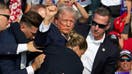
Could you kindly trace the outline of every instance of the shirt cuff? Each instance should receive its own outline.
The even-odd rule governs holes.
[[[27,73],[30,74],[34,74],[34,70],[33,70],[32,66],[28,66],[27,68],[26,66]]]
[[[39,27],[39,31],[41,32],[45,32],[49,30],[51,23],[48,25],[44,25],[44,23],[42,22]]]
[[[22,44],[18,44],[17,50],[17,54],[19,54],[20,53],[28,50],[27,45],[26,43]]]

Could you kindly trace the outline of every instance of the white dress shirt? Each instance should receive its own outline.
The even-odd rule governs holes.
[[[45,32],[49,30],[51,23],[48,24],[50,25],[44,25],[44,23],[42,22],[39,27],[39,31],[41,32]]]
[[[27,64],[26,59],[26,52],[24,52],[28,50],[26,42],[25,44],[18,44],[17,51],[16,53],[19,54],[21,53],[21,61],[20,68],[22,69],[26,68],[28,74],[34,74],[34,71],[31,65],[30,64],[27,68],[26,66],[26,62]]]
[[[84,54],[82,55],[81,59],[84,67],[83,74],[91,74],[92,68],[94,61],[96,55],[99,47],[101,43],[103,43],[105,37],[105,33],[102,39],[100,40],[95,40],[90,31],[86,39],[87,43],[88,43],[88,47]]]

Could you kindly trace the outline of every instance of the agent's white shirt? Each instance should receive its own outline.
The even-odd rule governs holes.
[[[82,55],[81,60],[83,64],[84,67],[83,74],[91,74],[92,70],[92,68],[94,61],[96,55],[99,47],[101,43],[103,43],[105,37],[105,33],[102,39],[100,40],[94,40],[94,38],[91,33],[90,31],[86,39],[86,40],[88,44],[88,47],[84,54]]]
[[[27,74],[34,74],[34,71],[32,66],[30,64],[27,68],[26,66],[26,62],[27,64],[26,59],[26,53],[24,53],[28,50],[26,42],[25,44],[18,44],[17,50],[16,54],[20,54],[21,52],[21,61],[20,68],[22,69],[26,68],[27,72]]]

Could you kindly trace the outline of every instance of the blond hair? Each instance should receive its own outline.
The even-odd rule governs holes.
[[[85,38],[81,35],[74,31],[70,31],[72,32],[69,34],[70,38],[66,44],[66,46],[71,47],[79,46],[80,48],[80,50],[86,50],[87,48],[87,43]]]

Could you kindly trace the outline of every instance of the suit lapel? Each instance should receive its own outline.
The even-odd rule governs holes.
[[[95,57],[92,69],[92,73],[93,72],[98,69],[95,68],[99,68],[98,65],[100,65],[103,60],[105,60],[105,56],[104,56],[106,53],[106,49],[104,47],[106,39],[106,37],[104,41],[104,42],[100,44],[100,46]]]

